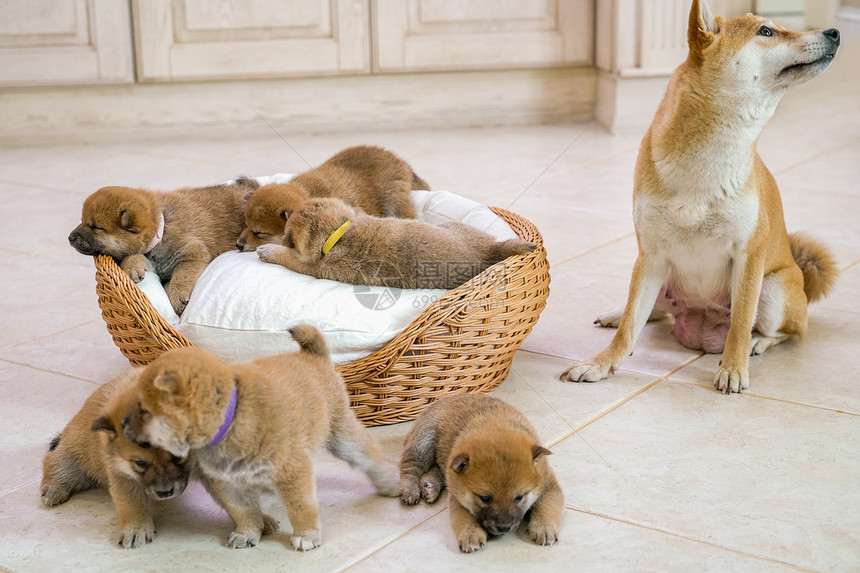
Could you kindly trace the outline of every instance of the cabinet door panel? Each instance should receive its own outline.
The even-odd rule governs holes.
[[[467,2],[456,0],[373,0],[375,69],[380,71],[446,70],[485,68],[542,67],[592,62],[592,3],[587,0],[471,0]]]
[[[44,85],[82,83],[124,83],[133,81],[132,50],[127,3],[115,0],[12,0],[3,0],[0,4],[0,85]]]
[[[138,74],[141,81],[165,81],[183,79],[236,79],[315,74],[366,72],[370,67],[368,23],[368,6],[364,0],[224,0],[215,3],[209,0],[133,0],[134,27],[138,50]]]

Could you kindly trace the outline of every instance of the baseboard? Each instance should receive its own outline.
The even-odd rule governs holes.
[[[329,132],[367,130],[389,130],[558,123],[591,119],[595,95],[596,72],[592,67],[552,69],[352,76],[293,80],[70,87],[4,89],[0,94],[0,144],[21,143],[28,140],[59,140],[120,137],[132,132],[138,136],[188,133],[188,129],[221,130],[262,123],[294,132]]]

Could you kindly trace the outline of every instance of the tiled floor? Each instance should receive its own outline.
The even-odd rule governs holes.
[[[759,150],[780,183],[789,230],[805,229],[830,243],[844,272],[832,297],[811,307],[807,339],[784,344],[751,361],[752,388],[742,395],[723,396],[710,386],[717,359],[679,347],[664,324],[647,325],[634,354],[613,378],[594,384],[564,384],[556,379],[566,366],[599,350],[613,333],[591,325],[595,315],[623,303],[635,251],[629,198],[639,137],[613,137],[592,123],[535,127],[314,136],[272,133],[265,125],[253,125],[221,138],[200,132],[156,140],[130,135],[118,142],[0,149],[0,317],[0,568],[18,572],[71,571],[217,571],[244,568],[260,571],[404,571],[843,570],[860,570],[860,148],[860,43],[847,46],[825,77],[790,92],[761,138]],[[86,492],[53,509],[39,502],[40,463],[47,443],[98,385],[129,366],[106,333],[96,302],[92,261],[70,249],[65,237],[78,221],[82,199],[102,184],[127,184],[163,189],[221,181],[240,173],[259,175],[304,170],[349,144],[376,143],[398,152],[432,185],[521,213],[542,229],[552,265],[552,293],[541,320],[517,356],[510,376],[493,394],[521,408],[539,428],[565,492],[566,508],[560,542],[552,547],[536,547],[519,534],[495,540],[475,555],[458,553],[444,498],[434,506],[402,507],[397,500],[377,497],[363,477],[326,454],[318,455],[317,476],[324,544],[306,555],[290,550],[284,534],[267,538],[256,548],[236,552],[223,546],[231,522],[199,486],[155,507],[158,535],[151,545],[127,552],[112,545],[118,522],[106,491]],[[396,461],[408,424],[374,429],[390,459]],[[267,510],[287,523],[282,507],[267,497]]]

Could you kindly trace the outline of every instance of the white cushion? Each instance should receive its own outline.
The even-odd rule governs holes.
[[[287,329],[301,323],[313,324],[324,334],[336,365],[350,362],[382,347],[414,320],[425,308],[447,291],[437,289],[404,290],[350,285],[299,274],[277,265],[262,262],[255,253],[232,251],[221,255],[211,262],[196,283],[188,305],[180,318],[174,314],[159,279],[152,272],[139,284],[158,312],[193,343],[207,347],[228,361],[246,361],[257,357],[298,350]],[[416,209],[416,218],[435,224],[450,221],[460,221],[481,229],[501,240],[517,237],[511,228],[484,205],[446,191],[413,191],[411,196]],[[262,183],[287,181],[290,175],[256,178]]]

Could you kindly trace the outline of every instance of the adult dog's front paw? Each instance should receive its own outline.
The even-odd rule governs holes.
[[[291,543],[296,550],[301,551],[308,551],[318,547],[321,545],[321,535],[319,530],[315,529],[307,532],[301,535],[292,535],[290,539]]]
[[[607,365],[589,360],[570,368],[560,375],[559,379],[562,381],[577,382],[593,382],[607,378],[610,374],[614,373],[614,369],[611,365]]]
[[[721,365],[714,379],[714,384],[717,390],[726,394],[734,393],[739,393],[743,390],[749,388],[749,380],[748,367],[744,367],[728,365]]]

